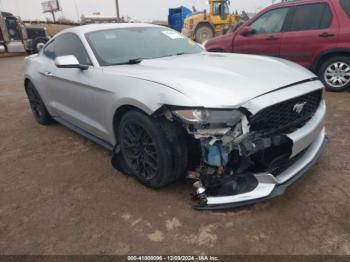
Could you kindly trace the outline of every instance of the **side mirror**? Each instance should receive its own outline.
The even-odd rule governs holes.
[[[241,30],[240,35],[244,36],[248,36],[249,35],[254,34],[255,30],[250,27],[251,26],[247,26],[245,27]]]
[[[67,56],[60,56],[55,59],[55,63],[56,67],[61,68],[74,68],[82,70],[86,70],[90,67],[88,65],[84,65],[80,64],[76,57],[73,55],[69,55]]]

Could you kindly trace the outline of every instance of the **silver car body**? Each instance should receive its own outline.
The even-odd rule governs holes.
[[[77,27],[66,30],[60,34],[71,33],[76,34],[81,40],[93,64],[86,70],[57,68],[53,60],[46,57],[43,52],[26,58],[25,69],[25,78],[33,83],[39,92],[50,114],[58,121],[86,135],[91,135],[110,150],[117,143],[113,120],[118,111],[125,107],[135,107],[150,115],[165,105],[219,109],[228,108],[244,108],[253,115],[267,107],[323,88],[323,84],[317,80],[315,75],[297,64],[280,59],[260,56],[236,54],[203,53],[146,60],[137,65],[100,66],[85,36],[86,33],[104,29],[136,27],[155,27],[155,25],[143,24],[108,24]],[[323,99],[317,111],[308,123],[296,131],[287,135],[293,142],[292,158],[302,151],[308,149],[304,156],[277,177],[269,173],[255,174],[260,184],[250,192],[238,195],[221,197],[207,197],[208,206],[214,206],[233,203],[239,203],[268,197],[277,187],[290,181],[318,157],[323,147],[326,138],[324,129],[326,109]]]

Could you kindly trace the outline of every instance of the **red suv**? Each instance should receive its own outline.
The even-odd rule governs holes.
[[[248,21],[239,29],[235,32],[227,35],[210,40],[205,44],[206,50],[214,52],[228,52],[254,54],[273,56],[284,58],[300,64],[308,68],[319,76],[330,91],[340,91],[344,90],[350,86],[350,0],[302,0],[270,6]]]

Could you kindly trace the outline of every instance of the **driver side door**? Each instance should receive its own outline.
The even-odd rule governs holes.
[[[245,35],[238,34],[234,40],[233,47],[233,52],[237,53],[254,54],[270,56],[280,56],[280,52],[282,40],[283,30],[286,19],[289,12],[290,8],[286,7],[287,8],[281,8],[268,11],[249,24],[248,25],[252,28],[252,33]]]
[[[46,78],[48,96],[50,101],[49,105],[55,116],[69,124],[84,130],[99,137],[104,135],[100,126],[96,120],[96,110],[94,100],[95,88],[92,86],[95,69],[92,64],[87,52],[79,37],[72,33],[65,33],[55,38],[55,40],[51,45],[51,54],[47,54],[52,57],[46,66],[44,74]],[[55,64],[55,58],[68,55],[74,55],[81,64],[90,66],[87,70],[83,70],[76,68],[58,68]],[[48,50],[44,50],[46,53]]]

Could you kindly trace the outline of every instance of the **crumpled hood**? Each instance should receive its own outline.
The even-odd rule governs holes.
[[[110,66],[103,69],[106,73],[110,73],[137,78],[159,83],[176,90],[193,100],[195,104],[206,107],[232,107],[240,105],[256,97],[288,85],[315,77],[315,75],[306,69],[294,63],[281,59],[269,57],[252,55],[211,53],[203,52],[205,53],[198,54],[175,56],[142,61],[140,64],[134,65]]]

